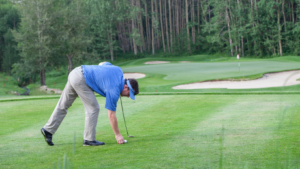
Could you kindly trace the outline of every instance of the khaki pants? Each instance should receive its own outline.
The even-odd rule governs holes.
[[[68,81],[64,89],[59,101],[56,106],[48,122],[44,127],[44,129],[53,134],[55,133],[67,113],[68,108],[71,106],[75,99],[79,96],[84,105],[85,109],[85,122],[84,139],[90,141],[94,141],[95,139],[97,122],[100,108],[93,91],[86,83],[83,74],[81,67],[77,67],[69,74]]]

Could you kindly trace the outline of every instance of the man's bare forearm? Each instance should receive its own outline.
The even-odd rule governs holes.
[[[110,122],[112,128],[115,134],[115,137],[119,145],[120,144],[124,144],[124,140],[122,135],[120,133],[118,126],[118,124],[116,116],[116,112],[114,111],[108,110],[108,115]]]
[[[108,110],[108,115],[110,122],[112,128],[115,134],[115,135],[119,135],[120,134],[118,126],[118,124],[116,116],[116,111],[114,111]]]

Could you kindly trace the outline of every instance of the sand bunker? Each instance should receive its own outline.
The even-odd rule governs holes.
[[[198,89],[217,88],[238,89],[243,89],[262,88],[275,87],[288,86],[293,85],[300,84],[300,81],[296,80],[300,78],[300,70],[295,70],[297,71],[290,71],[275,73],[271,73],[263,74],[265,75],[261,78],[255,80],[245,81],[214,81],[200,82],[189,84],[176,86],[172,88],[174,89]]]
[[[159,64],[170,63],[170,61],[150,61],[148,62],[143,63],[145,64]]]
[[[144,77],[147,75],[140,73],[124,73],[123,76],[125,78],[130,78],[139,79]]]

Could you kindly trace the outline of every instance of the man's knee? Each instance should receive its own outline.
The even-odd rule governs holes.
[[[99,103],[98,105],[97,103],[94,107],[94,111],[95,113],[99,113],[100,109]]]
[[[92,104],[87,107],[86,107],[88,111],[91,111],[89,112],[95,114],[99,113],[100,109],[100,107],[98,103],[99,102]]]
[[[73,99],[72,101],[68,100],[69,101],[60,101],[58,104],[58,108],[65,110],[66,110],[72,106],[73,102]]]

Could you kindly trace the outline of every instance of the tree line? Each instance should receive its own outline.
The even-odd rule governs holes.
[[[170,55],[204,53],[220,53],[233,56],[239,53],[241,57],[248,56],[262,57],[267,56],[281,56],[285,54],[299,55],[300,33],[300,26],[298,21],[300,12],[300,0],[46,0],[25,0],[21,1],[5,0],[0,0],[0,50],[1,70],[9,73],[13,70],[19,77],[29,77],[33,75],[40,75],[41,85],[45,85],[45,72],[49,67],[53,68],[61,65],[68,64],[68,71],[73,70],[73,62],[85,60],[97,61],[110,59],[111,61],[129,54],[136,56],[143,54],[150,54],[154,55],[159,51]]]

